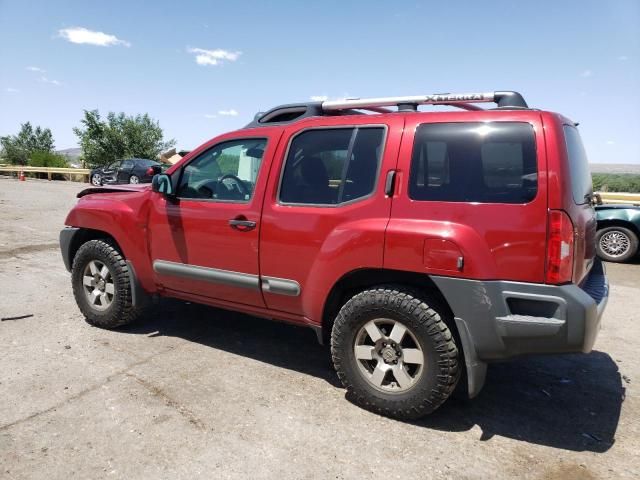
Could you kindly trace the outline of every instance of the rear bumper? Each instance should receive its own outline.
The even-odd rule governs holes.
[[[600,326],[600,320],[607,303],[609,287],[602,263],[597,258],[592,270],[580,286],[572,284],[558,286],[505,281],[481,281],[442,277],[433,277],[452,310],[460,334],[469,376],[478,370],[477,381],[482,383],[487,362],[527,354],[547,354],[554,353],[591,352]]]

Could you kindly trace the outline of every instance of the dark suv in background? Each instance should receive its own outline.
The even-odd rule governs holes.
[[[92,170],[90,174],[90,180],[93,185],[98,186],[106,184],[116,184],[129,183],[133,184],[144,183],[150,183],[154,175],[161,172],[163,165],[156,161],[148,159],[131,158],[117,161],[105,167],[99,167]]]

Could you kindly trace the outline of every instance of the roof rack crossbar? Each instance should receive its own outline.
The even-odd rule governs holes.
[[[529,108],[524,99],[518,92],[508,91],[495,91],[497,92],[469,93],[452,94],[450,93],[415,96],[388,97],[361,99],[360,98],[352,99],[329,101],[322,102],[321,107],[324,112],[329,112],[347,109],[363,109],[379,107],[421,105],[442,105],[459,106],[466,109],[470,104],[481,103],[496,103],[498,107],[511,108]]]

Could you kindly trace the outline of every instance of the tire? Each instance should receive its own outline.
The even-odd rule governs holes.
[[[632,230],[619,226],[612,226],[601,229],[597,232],[596,241],[596,245],[598,256],[604,260],[611,262],[625,262],[631,259],[638,251],[638,237]]]
[[[129,183],[132,184],[136,184],[140,183],[140,180],[138,176],[136,175],[131,175],[129,179]]]
[[[140,313],[139,309],[134,308],[132,304],[131,287],[128,267],[122,255],[109,240],[92,240],[83,244],[78,250],[73,260],[72,273],[72,284],[74,296],[80,310],[89,324],[100,328],[113,329],[130,323],[137,319]],[[95,270],[103,271],[104,266],[108,272],[103,275],[99,273],[96,277]],[[102,285],[97,279],[103,280]]]
[[[102,184],[102,178],[100,174],[93,174],[91,177],[91,181],[92,185],[97,186],[101,186]]]
[[[334,366],[341,381],[347,390],[347,397],[362,407],[376,413],[402,420],[416,419],[435,411],[453,392],[460,377],[459,353],[453,336],[443,319],[445,312],[433,302],[423,300],[420,293],[403,287],[386,285],[358,293],[342,307],[333,326],[331,338],[331,352]],[[370,331],[382,336],[375,341]],[[418,350],[422,355],[422,364],[419,363]],[[397,325],[401,325],[398,332],[394,333]],[[388,369],[384,374],[375,371]],[[372,324],[378,328],[377,332],[372,328]],[[402,335],[402,327],[407,331]]]

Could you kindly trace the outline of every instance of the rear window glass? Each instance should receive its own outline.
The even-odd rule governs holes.
[[[537,191],[537,161],[533,128],[529,123],[515,122],[444,123],[419,125],[416,133],[411,166],[409,195],[413,200],[434,201],[500,203],[526,203],[535,198]]]
[[[564,125],[564,132],[570,171],[571,184],[573,197],[576,204],[583,204],[590,201],[593,189],[592,182],[586,151],[581,140],[580,134],[575,127],[568,125]]]
[[[337,205],[368,196],[374,191],[382,152],[385,129],[381,127],[360,127],[352,128],[318,129],[308,130],[296,135],[291,143],[284,171],[280,191],[280,201],[286,203],[320,205]]]

